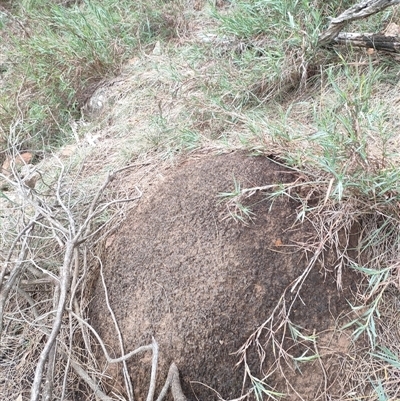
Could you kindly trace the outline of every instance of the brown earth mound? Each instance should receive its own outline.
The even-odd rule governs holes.
[[[117,234],[104,259],[104,272],[111,304],[123,334],[126,351],[150,343],[152,336],[158,341],[160,352],[160,369],[158,373],[158,387],[162,386],[171,362],[175,362],[180,370],[184,391],[189,399],[210,400],[217,399],[216,393],[198,382],[217,390],[224,399],[240,397],[243,384],[243,367],[235,368],[238,357],[233,354],[269,315],[287,286],[303,272],[307,263],[305,255],[293,245],[306,242],[314,234],[308,224],[293,228],[298,204],[287,197],[277,198],[272,205],[263,194],[258,194],[249,199],[255,217],[253,223],[246,226],[229,219],[226,205],[218,202],[220,193],[233,191],[234,180],[244,187],[293,182],[298,178],[297,174],[264,157],[250,157],[237,153],[227,155],[209,156],[187,161],[156,186],[151,195],[142,199],[137,209],[133,211]],[[335,278],[323,268],[314,268],[302,289],[301,298],[290,316],[293,322],[303,327],[308,333],[324,331],[334,326],[334,319],[348,307],[346,300],[350,295],[351,277],[344,273],[344,293],[337,292]],[[120,356],[117,336],[105,304],[103,288],[100,279],[95,289],[91,312],[91,322],[116,355]],[[302,398],[312,400],[323,386],[329,387],[326,376],[329,368],[321,370],[321,365],[316,362],[301,369],[303,374],[292,378]],[[135,388],[136,400],[144,400],[148,388],[151,356],[142,356],[129,361],[128,365]],[[258,357],[248,363],[259,374]],[[276,376],[274,385],[285,391],[289,391]],[[285,399],[301,399],[294,394]]]

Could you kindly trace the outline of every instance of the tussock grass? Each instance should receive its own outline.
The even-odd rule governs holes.
[[[108,0],[102,2],[86,0],[67,5],[63,3],[58,4],[51,1],[32,1],[24,2],[16,6],[16,18],[20,23],[14,27],[20,31],[10,33],[9,42],[6,86],[2,92],[0,114],[3,142],[7,139],[7,126],[18,123],[23,136],[31,139],[34,144],[41,144],[56,145],[70,134],[69,121],[80,118],[82,107],[102,80],[115,76],[119,73],[121,65],[147,45],[157,40],[164,40],[176,35],[178,30],[183,28],[184,17],[179,15],[181,10],[178,3],[157,7],[150,2],[143,3],[119,2]],[[4,25],[3,30],[9,30],[8,26]]]
[[[389,93],[397,87],[396,82],[388,84],[385,78],[386,72],[396,70],[397,66],[379,65],[371,60],[357,61],[351,64],[343,59],[343,63],[326,68],[322,77],[320,92],[311,97],[293,101],[286,105],[286,110],[280,105],[278,117],[261,120],[265,136],[271,137],[279,150],[282,160],[302,172],[303,180],[295,186],[279,189],[265,188],[268,198],[284,194],[299,201],[298,221],[309,220],[314,226],[316,234],[309,250],[313,256],[309,268],[313,267],[314,259],[324,258],[322,250],[334,249],[337,256],[335,268],[340,284],[340,276],[343,269],[352,268],[361,273],[361,277],[357,304],[351,306],[356,314],[342,329],[352,329],[354,341],[362,337],[370,344],[368,349],[361,348],[356,351],[359,368],[351,363],[351,369],[364,369],[362,383],[358,383],[347,395],[355,391],[372,400],[379,394],[379,399],[395,399],[397,392],[398,381],[386,383],[384,362],[396,370],[396,354],[389,350],[383,333],[387,328],[382,312],[394,293],[398,294],[399,286],[398,244],[399,238],[398,182],[400,170],[397,148],[399,143],[398,132],[393,130],[397,119],[391,98],[379,96],[383,85]],[[243,188],[231,194],[237,201],[233,206],[234,213],[240,213],[243,198],[259,189]],[[350,239],[355,229],[359,240],[356,248],[350,247]],[[370,361],[372,369],[366,369],[366,360]],[[258,153],[263,149],[259,142],[257,148]],[[262,131],[259,126],[257,134],[258,139]],[[264,146],[264,152],[268,152],[269,148]],[[384,349],[376,354],[375,349]],[[350,374],[345,368],[344,375]],[[271,316],[272,322],[277,317]],[[252,124],[257,124],[253,118]]]

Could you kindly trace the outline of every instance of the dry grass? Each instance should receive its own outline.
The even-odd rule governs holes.
[[[53,312],[57,302],[59,288],[63,288],[63,271],[67,267],[71,275],[65,307],[66,311],[57,338],[57,353],[54,365],[54,372],[50,370],[53,397],[74,399],[81,393],[94,400],[97,396],[104,400],[112,400],[102,392],[102,382],[107,379],[102,373],[104,368],[99,366],[96,356],[98,342],[82,321],[87,319],[87,307],[90,302],[91,286],[96,278],[106,238],[118,227],[126,212],[135,205],[134,200],[141,196],[141,190],[154,180],[155,167],[160,165],[149,158],[122,168],[117,176],[104,187],[111,166],[103,163],[91,163],[91,157],[97,156],[102,149],[94,147],[90,151],[77,147],[71,160],[54,156],[36,166],[41,178],[37,182],[35,192],[31,192],[22,184],[18,171],[14,171],[13,182],[9,185],[14,188],[6,199],[1,199],[2,209],[2,234],[1,243],[3,256],[8,246],[8,261],[4,261],[2,268],[2,296],[0,301],[2,313],[1,360],[1,386],[4,399],[11,400],[19,396],[28,399],[32,383],[33,373],[37,367],[39,355],[43,352],[48,335],[54,329],[56,320]],[[69,235],[86,227],[76,245],[77,249],[72,259],[65,259],[71,239]],[[33,222],[34,234],[27,231],[27,218]],[[57,213],[51,212],[51,205],[58,204],[62,206]],[[12,286],[13,276],[17,278],[17,286]],[[115,389],[115,394],[120,394],[121,389]]]

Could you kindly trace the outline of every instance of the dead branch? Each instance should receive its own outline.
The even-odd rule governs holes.
[[[100,274],[105,295],[105,299],[108,310],[113,321],[118,338],[120,346],[120,350],[122,354],[126,354],[125,353],[122,336],[117,320],[113,311],[110,304],[109,299],[107,288],[105,281],[105,278],[103,272],[103,264],[100,258],[96,257],[99,263],[100,267]],[[129,375],[127,366],[126,361],[123,361],[123,373],[125,384],[126,389],[128,393],[129,400],[133,400],[133,390],[131,381]],[[157,359],[158,356],[158,350],[157,343],[153,340],[153,358],[155,354]],[[155,387],[153,390],[153,397]],[[154,380],[155,383],[155,377]],[[150,395],[150,389],[149,392]]]
[[[9,263],[10,263],[12,256],[15,251],[15,248],[17,244],[21,239],[22,237],[27,235],[27,232],[31,231],[34,225],[37,223],[38,217],[36,214],[23,229],[22,229],[14,240],[10,247],[6,258],[4,262],[3,267],[0,274],[0,291],[2,288],[3,280],[7,272],[7,268]]]
[[[356,4],[342,13],[337,17],[332,19],[327,29],[319,36],[319,45],[326,45],[333,41],[338,36],[341,31],[349,22],[368,17],[389,7],[400,3],[400,0],[365,0]]]
[[[123,363],[125,382],[129,400],[133,401],[133,390],[126,363],[129,358],[141,352],[152,351],[152,366],[147,401],[153,401],[156,387],[158,360],[158,343],[153,339],[152,343],[125,354],[121,335],[117,322],[107,299],[108,306],[118,333],[121,347],[121,358],[110,358],[101,339],[92,327],[81,317],[82,313],[77,297],[83,301],[84,295],[78,293],[79,289],[83,290],[86,273],[86,257],[88,246],[82,244],[94,238],[107,225],[103,224],[93,227],[93,221],[114,205],[128,202],[139,199],[142,195],[139,188],[135,187],[137,194],[130,198],[102,201],[105,189],[121,169],[109,174],[103,183],[93,195],[89,205],[84,208],[79,208],[79,199],[74,198],[73,186],[67,188],[68,174],[62,162],[58,160],[58,172],[54,182],[54,188],[46,184],[46,194],[41,194],[38,189],[33,190],[25,185],[18,171],[12,167],[11,173],[6,182],[17,192],[19,198],[12,211],[25,222],[27,209],[32,217],[15,235],[0,272],[0,319],[12,289],[26,301],[33,316],[31,321],[26,322],[35,326],[47,337],[37,361],[31,391],[31,401],[54,399],[53,390],[55,382],[57,356],[62,356],[66,361],[64,372],[63,395],[64,397],[69,367],[93,390],[96,397],[103,401],[111,401],[110,397],[103,393],[100,386],[89,372],[73,354],[74,321],[78,321],[89,357],[96,363],[90,349],[90,340],[87,334],[88,330],[93,333],[101,347],[108,363]],[[27,292],[22,289],[22,285],[46,286],[46,293],[50,288],[53,305],[47,300],[43,307]],[[176,368],[176,377],[170,378],[170,386],[177,395],[177,401],[184,401],[176,387],[175,381],[179,380]],[[45,265],[52,266],[63,257],[57,272]],[[69,345],[59,338],[61,332],[67,334]],[[66,322],[70,330],[68,334],[60,329]],[[42,252],[54,246],[53,250],[49,253],[50,257]],[[45,321],[51,319],[50,325]],[[0,334],[2,326],[0,321]]]
[[[97,332],[92,326],[79,316],[72,311],[67,309],[70,314],[76,319],[87,327],[91,331],[98,341],[101,348],[108,363],[112,364],[122,362],[129,359],[133,356],[143,352],[153,350],[153,344],[142,346],[130,352],[129,353],[118,358],[111,358],[108,353],[104,344],[101,338]]]
[[[187,401],[187,399],[183,393],[180,382],[178,369],[174,362],[170,366],[166,382],[161,391],[156,401],[162,401],[165,397],[169,388],[171,387],[171,391],[174,401]]]
[[[146,401],[153,401],[154,397],[156,382],[158,359],[158,345],[154,338],[152,340],[152,344],[148,345],[142,346],[118,358],[111,358],[108,353],[104,344],[104,343],[99,335],[93,327],[79,316],[69,309],[70,314],[76,319],[87,327],[94,335],[98,341],[100,346],[102,349],[108,363],[116,363],[125,361],[129,359],[133,356],[143,352],[151,350],[153,354],[152,359],[152,366],[149,390]],[[162,401],[170,386],[174,401],[187,401],[187,400],[182,391],[179,378],[179,372],[174,362],[170,367],[166,382],[156,401]]]
[[[18,239],[22,239],[22,244],[18,259],[15,263],[14,267],[10,273],[9,277],[6,283],[2,285],[7,266],[10,261],[12,253],[15,249],[11,249],[7,258],[3,269],[1,274],[0,289],[0,338],[3,330],[3,320],[4,306],[9,294],[15,283],[25,267],[28,250],[30,239],[29,234],[33,229],[35,222],[37,221],[38,215],[35,215],[27,225],[22,231],[23,234],[20,233],[17,237]],[[15,240],[13,244],[16,244]]]
[[[43,400],[46,401],[52,401],[53,399],[54,379],[53,381],[54,376],[54,372],[56,361],[56,348],[53,344],[53,346],[50,351],[48,360],[48,364],[46,373],[46,377],[44,385],[43,394]]]
[[[55,365],[56,361],[56,347],[54,343],[50,350],[47,365],[46,377],[44,385],[43,393],[43,397],[44,401],[51,401],[53,398],[54,381],[53,383]],[[60,292],[60,287],[56,287],[55,292],[53,298],[53,308],[56,307],[59,302]]]
[[[60,273],[60,281],[59,288],[60,294],[52,329],[45,345],[39,357],[31,390],[31,401],[37,401],[39,398],[44,367],[58,335],[61,327],[65,304],[67,299],[70,276],[70,267],[73,256],[76,243],[76,238],[67,242],[63,265],[61,266]]]
[[[114,204],[138,199],[142,194],[138,188],[139,195],[132,199],[115,200],[98,206],[99,200],[108,184],[115,178],[115,173],[110,174],[96,193],[87,212],[86,217],[80,225],[77,221],[70,206],[70,191],[63,191],[65,171],[64,165],[59,161],[60,171],[57,178],[55,191],[54,195],[57,201],[58,209],[54,209],[44,202],[36,192],[32,192],[24,184],[16,170],[12,170],[13,180],[8,180],[18,191],[22,197],[36,212],[34,220],[36,222],[40,216],[47,223],[41,222],[41,228],[61,233],[62,239],[58,235],[54,235],[59,241],[60,246],[65,248],[64,259],[59,271],[59,283],[57,289],[59,295],[56,302],[55,315],[51,332],[39,357],[31,390],[31,401],[38,401],[45,366],[47,362],[47,373],[46,386],[44,390],[45,399],[51,399],[52,378],[53,374],[49,357],[51,355],[55,356],[56,339],[60,331],[66,302],[70,291],[70,281],[74,255],[78,247],[91,236],[91,224],[94,219]],[[0,300],[0,317],[1,317],[5,302],[11,289],[20,275],[23,268],[29,245],[23,245],[19,260],[11,272],[7,282],[4,286]],[[1,279],[5,278],[7,262],[1,273]],[[17,237],[16,242],[23,233],[27,239],[29,235],[23,231],[21,235]],[[11,250],[7,259],[11,258],[13,250]]]
[[[158,363],[158,345],[153,336],[152,341],[153,352],[152,359],[152,365],[150,381],[149,389],[148,394],[146,401],[153,401],[154,397],[155,390],[156,384],[157,369]]]
[[[68,359],[68,355],[66,353],[62,353],[62,354],[64,358],[69,360],[72,367],[75,371],[88,385],[93,391],[95,396],[101,400],[102,401],[112,401],[112,399],[105,394],[105,393],[101,391],[98,385],[88,374],[80,365],[80,364],[71,359]]]
[[[103,184],[97,192],[89,208],[86,218],[82,224],[78,226],[70,209],[65,203],[62,195],[62,179],[64,172],[64,167],[61,163],[61,172],[57,178],[56,196],[58,203],[64,212],[68,222],[68,230],[62,230],[63,232],[67,231],[67,238],[65,248],[64,260],[60,270],[59,298],[55,316],[51,333],[39,357],[31,390],[31,401],[37,401],[39,397],[44,368],[59,333],[65,308],[67,298],[70,288],[70,280],[73,261],[75,251],[85,239],[81,235],[88,233],[93,219],[104,211],[108,209],[110,205],[121,202],[117,200],[112,201],[96,209],[96,205],[105,188],[112,180],[116,176],[110,173]],[[54,223],[53,213],[47,209],[41,207],[40,212],[50,223],[58,228],[60,224],[57,220]],[[138,199],[141,195],[141,194],[133,199]],[[36,201],[35,207],[40,204]],[[121,201],[127,201],[126,199]]]
[[[68,350],[66,345],[61,343],[62,349],[58,349],[61,355],[74,370],[77,375],[93,390],[94,395],[102,401],[112,401],[112,399],[102,392],[99,386],[89,375],[81,366],[81,365],[72,358]],[[36,308],[36,302],[26,293],[18,287],[17,291],[23,298],[27,300],[32,310],[34,316],[37,321],[41,318]],[[41,326],[41,330],[47,335],[49,336],[50,332],[45,326]],[[48,381],[48,385],[52,385],[52,377]],[[51,370],[47,371],[50,375]],[[47,393],[50,395],[52,393]]]
[[[349,44],[356,47],[360,47],[383,51],[393,53],[400,53],[400,39],[399,37],[376,34],[364,33],[366,34],[358,33],[346,33],[342,32],[344,33],[339,33],[337,37],[332,41],[335,43],[341,45],[347,45]]]
[[[71,295],[70,306],[69,306],[72,311],[73,307],[77,315],[83,316],[83,309],[82,304],[79,303],[75,294],[79,285],[81,289],[80,297],[81,303],[83,302],[85,290],[85,284],[87,276],[88,271],[87,266],[87,248],[86,244],[83,248],[82,257],[83,271],[81,276],[77,282],[71,286]],[[91,349],[90,341],[87,329],[83,324],[79,323],[83,339],[85,346],[85,350],[93,361],[96,361]],[[79,264],[79,260],[78,255],[75,261],[75,267],[78,271]],[[70,318],[70,330],[72,333],[72,322]],[[70,349],[72,349],[72,337],[70,340]]]

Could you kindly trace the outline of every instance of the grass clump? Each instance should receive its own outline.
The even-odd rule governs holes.
[[[155,7],[152,3],[146,4],[112,0],[100,1],[85,0],[67,6],[49,1],[38,1],[22,2],[16,11],[17,16],[23,23],[24,30],[10,35],[6,85],[3,89],[0,101],[0,118],[3,140],[7,137],[8,127],[18,121],[20,131],[25,139],[31,138],[35,144],[41,141],[48,145],[56,145],[68,135],[68,122],[72,119],[79,119],[82,107],[102,80],[117,75],[122,64],[139,52],[141,47],[160,39],[166,39],[176,33],[171,12],[177,13],[178,7],[171,8],[169,15],[163,7]],[[10,29],[5,25],[3,30]]]
[[[225,14],[216,12],[214,15],[221,23],[220,29],[225,34],[230,34],[239,38],[251,40],[262,35],[269,36],[272,44],[276,43],[280,40],[284,40],[284,45],[288,45],[297,46],[302,44],[304,36],[310,38],[317,39],[318,34],[318,30],[322,22],[322,14],[324,6],[317,5],[318,2],[305,0],[301,1],[291,1],[285,0],[281,1],[269,0],[247,1],[239,0],[232,3],[233,9],[230,13]]]
[[[396,368],[392,343],[387,340],[386,326],[388,300],[393,292],[398,294],[399,260],[398,248],[400,215],[398,210],[400,169],[397,147],[398,135],[393,128],[396,119],[390,97],[381,97],[382,87],[389,94],[396,89],[396,83],[386,81],[387,74],[392,74],[396,67],[383,63],[377,66],[372,59],[350,63],[343,57],[341,63],[324,67],[318,92],[298,97],[279,105],[270,103],[276,112],[268,111],[268,105],[256,112],[247,113],[248,124],[256,138],[254,148],[264,153],[271,152],[270,138],[274,141],[283,162],[301,171],[297,184],[277,189],[267,184],[265,188],[242,188],[235,182],[235,191],[231,194],[228,205],[235,211],[240,210],[244,199],[256,191],[265,190],[269,199],[284,194],[299,202],[297,219],[310,221],[315,229],[315,240],[310,242],[310,262],[308,269],[314,268],[317,260],[325,265],[325,251],[334,250],[336,257],[334,264],[339,284],[342,272],[346,269],[353,269],[361,274],[356,304],[352,306],[354,314],[342,328],[352,331],[354,341],[360,339],[361,348],[368,344],[369,351],[359,349],[355,352],[359,366],[345,364],[344,375],[348,375],[351,369],[361,369],[366,359],[372,359],[371,368],[363,370],[364,377],[357,377],[357,384],[349,380],[346,384],[354,390],[371,400],[376,399],[376,391],[394,398],[397,394],[397,385],[385,379],[383,365],[388,362],[392,373]],[[377,349],[390,349],[387,353],[371,351]],[[279,320],[279,316],[272,316],[270,321]],[[358,237],[358,243],[354,244],[352,237]],[[371,393],[371,382],[375,388]],[[266,145],[262,145],[264,137]]]
[[[219,22],[219,30],[222,36],[236,44],[232,46],[232,63],[240,74],[236,80],[247,86],[245,92],[249,98],[257,99],[259,103],[270,99],[277,95],[282,95],[304,85],[310,74],[309,67],[313,62],[318,52],[317,46],[318,36],[323,23],[324,7],[318,6],[316,1],[274,1],[264,0],[248,2],[239,0],[233,3],[230,13],[215,12],[214,16]],[[235,88],[231,79],[229,83]]]

